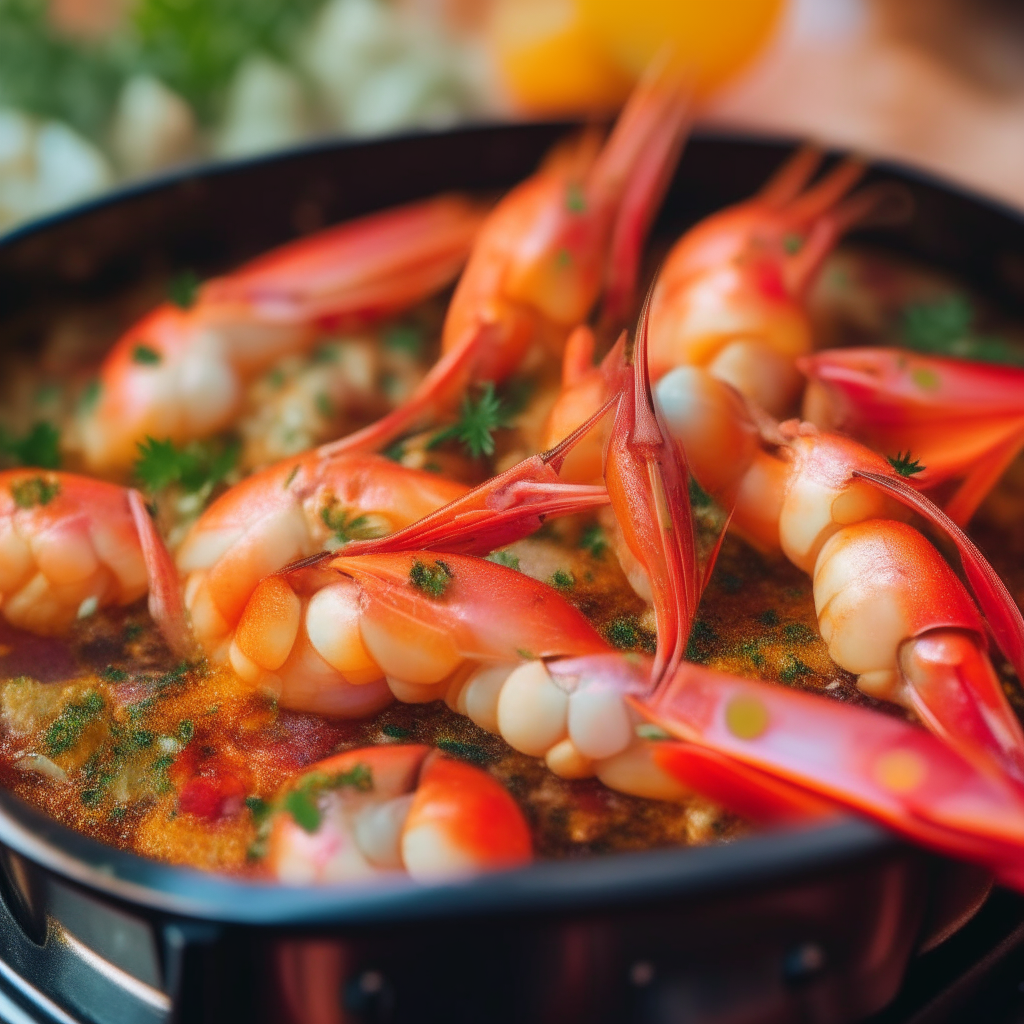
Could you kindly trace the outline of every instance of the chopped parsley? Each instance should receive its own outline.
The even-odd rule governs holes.
[[[157,350],[145,344],[137,344],[133,350],[131,359],[135,363],[140,365],[153,366],[162,363],[162,356]]]
[[[387,723],[382,726],[382,734],[389,739],[398,739],[400,740],[409,738],[412,734],[412,730],[399,725],[391,723]]]
[[[296,464],[289,473],[283,485],[283,489],[287,490],[299,472],[300,466]]]
[[[333,497],[321,510],[321,520],[332,533],[338,543],[343,544],[353,540],[370,539],[382,536],[385,531],[378,525],[373,524],[369,516],[365,514],[354,515],[351,510],[342,507]]]
[[[793,255],[799,252],[803,246],[804,240],[802,236],[797,233],[787,233],[782,240],[782,247],[787,254]]]
[[[933,300],[909,303],[902,311],[900,327],[903,340],[911,347],[921,351],[939,353],[951,353],[953,345],[967,337],[974,318],[974,310],[969,300],[964,295],[951,295]]]
[[[647,630],[643,629],[633,617],[620,617],[613,620],[605,629],[605,635],[611,645],[623,650],[642,650],[652,654],[656,648],[656,638]]]
[[[195,441],[180,447],[170,440],[158,440],[147,436],[146,441],[138,443],[139,456],[134,465],[134,474],[149,492],[161,491],[174,484],[180,485],[189,494],[212,488],[226,477],[235,467],[240,449],[239,442]]]
[[[317,412],[324,419],[332,419],[335,414],[334,405],[329,395],[323,392],[316,393],[314,401]]]
[[[439,738],[435,740],[436,747],[452,757],[483,767],[495,759],[483,748],[477,744],[453,739]]]
[[[779,617],[777,612],[773,609],[768,609],[758,614],[757,619],[758,623],[767,627],[774,627],[779,625]]]
[[[921,472],[927,468],[917,460],[912,458],[912,453],[908,450],[906,453],[900,452],[895,457],[889,456],[887,460],[891,467],[901,476],[908,478]]]
[[[98,402],[102,392],[102,382],[97,378],[93,378],[84,388],[78,400],[78,407],[81,414],[90,414],[95,408]]]
[[[793,655],[787,655],[783,666],[779,674],[780,681],[787,683],[795,681],[798,677],[802,677],[813,674],[812,669]]]
[[[461,444],[468,455],[474,458],[493,455],[495,449],[494,436],[495,431],[508,425],[509,416],[502,399],[496,394],[493,382],[485,382],[480,387],[477,399],[470,394],[463,397],[458,422],[436,433],[427,444],[428,450],[450,441],[455,441]]]
[[[60,494],[61,489],[59,481],[49,480],[41,476],[24,479],[11,484],[10,490],[16,505],[20,508],[26,509],[46,505]]]
[[[556,589],[565,591],[574,588],[576,581],[572,573],[562,569],[557,569],[551,577],[551,583]]]
[[[486,560],[507,567],[516,571],[520,571],[520,558],[504,550],[498,550],[486,556]]]
[[[691,507],[695,510],[701,510],[709,508],[714,504],[714,500],[698,483],[694,477],[689,476],[689,499]]]
[[[585,213],[587,206],[585,192],[581,186],[577,183],[570,183],[566,190],[565,204],[568,211],[572,213]]]
[[[102,696],[96,691],[89,691],[79,700],[67,704],[47,730],[44,740],[44,747],[51,756],[64,753],[75,747],[88,726],[102,714],[105,704]]]
[[[592,523],[583,530],[579,538],[578,547],[587,551],[594,559],[600,559],[606,551],[608,544],[604,529],[597,523]]]
[[[200,280],[193,270],[186,270],[173,277],[168,285],[167,296],[170,302],[182,309],[189,309],[196,303],[200,286]]]
[[[418,356],[422,353],[424,346],[423,332],[418,328],[409,324],[394,324],[385,329],[383,337],[385,347],[393,351],[401,352],[414,357]]]
[[[786,624],[783,629],[783,634],[786,639],[796,642],[803,643],[810,643],[818,639],[818,634],[803,623],[796,622]]]
[[[16,437],[0,427],[0,451],[11,457],[16,465],[49,469],[58,469],[61,463],[60,448],[60,432],[52,423],[41,421],[35,424],[24,437]]]
[[[350,770],[331,775],[315,771],[301,779],[297,785],[286,794],[282,802],[283,809],[287,811],[301,828],[310,833],[315,832],[321,823],[322,817],[318,804],[318,798],[322,793],[343,788],[352,788],[359,792],[367,792],[373,789],[373,780],[370,768],[363,764],[356,764]]]
[[[440,560],[435,560],[432,568],[420,560],[416,560],[410,569],[410,582],[417,588],[434,598],[440,598],[447,590],[454,576],[452,571],[448,564]]]
[[[702,663],[710,657],[714,646],[719,638],[713,627],[703,619],[696,619],[693,623],[687,645],[685,657],[687,661]]]

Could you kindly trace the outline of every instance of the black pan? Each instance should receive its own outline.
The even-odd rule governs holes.
[[[826,827],[766,834],[729,845],[536,864],[528,869],[441,886],[398,884],[362,889],[294,889],[246,883],[147,861],[77,835],[0,790],[0,1017],[10,1021],[150,1022],[301,1021],[317,1024],[399,1021],[705,1022],[712,1024],[797,1021],[832,1024],[863,1019],[891,1000],[915,955],[949,935],[977,909],[989,888],[985,874],[926,854],[859,820],[845,819]],[[210,274],[321,225],[447,189],[498,191],[524,177],[568,125],[548,124],[476,128],[369,143],[320,145],[260,160],[193,171],[131,189],[0,238],[0,344],[32,348],[57,317],[181,268]],[[1006,306],[1024,308],[1024,223],[1017,214],[905,170],[885,166],[872,176],[902,180],[915,196],[915,216],[906,225],[876,235],[873,241],[961,275]],[[785,142],[702,135],[689,144],[657,229],[675,235],[702,215],[754,192],[793,147]]]

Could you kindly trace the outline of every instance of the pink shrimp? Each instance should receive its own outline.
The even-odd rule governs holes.
[[[128,605],[148,593],[150,611],[172,648],[181,655],[192,652],[184,619],[173,565],[139,492],[68,473],[25,469],[0,472],[0,609],[10,624],[40,635],[64,633],[74,621],[110,605]]]
[[[443,330],[442,357],[407,402],[380,421],[337,442],[338,450],[377,450],[401,434],[451,408],[471,382],[499,382],[508,377],[536,346],[560,353],[570,329],[585,320],[603,290],[609,319],[624,319],[633,301],[642,242],[669,180],[689,125],[686,90],[664,63],[651,69],[626,105],[606,144],[599,152],[592,133],[556,150],[540,170],[505,196],[487,218],[453,296]]]
[[[969,760],[998,769],[1024,784],[1024,737],[988,658],[985,626],[978,607],[936,549],[917,530],[903,522],[905,504],[924,516],[954,539],[979,602],[1007,655],[1024,671],[1024,622],[1009,596],[971,541],[935,506],[916,491],[878,455],[854,441],[793,421],[768,430],[770,443],[763,442],[735,393],[700,369],[682,367],[661,380],[656,393],[670,430],[689,452],[704,451],[692,464],[700,484],[733,507],[733,524],[760,547],[780,549],[791,562],[812,575],[819,628],[835,663],[857,675],[860,687],[873,696],[910,706],[934,732]]]
[[[177,567],[185,578],[185,601],[196,637],[213,661],[226,661],[231,636],[258,581],[291,563],[350,540],[384,535],[407,525],[462,496],[469,488],[432,473],[406,468],[377,455],[328,455],[321,449],[282,461],[230,488],[199,517],[177,552]]]
[[[953,520],[963,526],[1024,445],[1024,369],[951,358],[925,356],[899,349],[853,348],[824,351],[798,360],[798,366],[810,380],[804,398],[804,417],[823,428],[848,433],[877,451],[902,462],[913,473],[915,486],[935,495]]]
[[[840,164],[818,184],[802,191],[821,161],[819,152],[808,148],[800,150],[755,197],[707,217],[684,234],[671,249],[657,277],[650,300],[650,376],[656,382],[677,366],[701,366],[773,414],[782,414],[794,405],[803,384],[795,360],[812,349],[811,327],[804,300],[826,256],[846,230],[870,217],[898,217],[901,193],[888,187],[869,188],[843,199],[864,172],[864,164],[852,159]],[[546,423],[543,443],[551,446],[587,419],[609,394],[602,368],[593,366],[595,338],[583,328],[571,339],[564,356],[562,389]],[[566,479],[592,479],[599,455],[593,442],[578,450]]]
[[[442,756],[424,745],[392,745],[351,750],[320,762],[287,784],[274,802],[265,867],[276,879],[290,884],[335,883],[403,872],[419,881],[436,881],[480,872],[525,866],[532,860],[532,837],[520,808],[501,785],[484,770]]]
[[[211,434],[230,425],[240,404],[244,383],[283,355],[307,349],[327,324],[366,322],[404,310],[444,287],[458,274],[481,223],[481,210],[462,198],[443,196],[354,220],[281,247],[224,276],[205,283],[187,309],[167,302],[132,326],[118,341],[100,368],[97,394],[80,419],[80,430],[86,464],[94,471],[111,471],[130,465],[139,443],[149,436],[181,442]]]

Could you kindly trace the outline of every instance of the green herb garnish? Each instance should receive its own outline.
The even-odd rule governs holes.
[[[16,505],[20,508],[26,509],[46,505],[60,494],[61,488],[59,482],[55,480],[48,480],[43,477],[33,477],[11,483],[10,490]]]
[[[904,477],[910,477],[923,471],[927,468],[917,460],[913,458],[909,449],[906,453],[900,452],[894,457],[887,457],[888,462],[895,472]]]
[[[17,465],[47,469],[58,469],[61,463],[60,448],[60,432],[52,423],[41,421],[35,424],[24,437],[16,437],[0,427],[0,450],[11,457]]]
[[[170,302],[182,309],[189,309],[196,303],[201,283],[199,277],[191,270],[186,270],[173,277],[168,285],[167,296]]]
[[[418,356],[423,352],[424,340],[422,332],[416,327],[408,324],[395,324],[385,329],[383,337],[385,347],[391,350],[405,353],[413,357]]]
[[[434,598],[440,598],[445,593],[455,575],[448,564],[437,559],[432,567],[417,559],[409,570],[410,582],[417,588]]]
[[[583,530],[579,538],[578,547],[589,552],[592,558],[598,559],[602,557],[607,548],[608,544],[604,530],[598,523],[592,523]]]
[[[551,578],[551,582],[554,587],[559,590],[571,590],[575,585],[576,581],[574,575],[566,570],[559,569],[554,572]]]
[[[508,424],[508,416],[502,401],[496,393],[493,382],[486,382],[481,385],[478,399],[468,394],[463,398],[458,422],[434,435],[426,445],[429,450],[449,441],[458,441],[472,458],[493,455],[495,448],[493,433]]]
[[[150,366],[157,365],[162,362],[162,356],[156,349],[144,344],[140,344],[135,346],[132,353],[132,360],[135,364]]]
[[[974,317],[974,310],[969,300],[961,295],[953,295],[929,301],[910,303],[903,309],[900,326],[903,339],[908,346],[926,352],[949,353],[953,345],[968,336]]]
[[[195,441],[181,447],[169,440],[158,440],[148,436],[145,441],[138,444],[139,456],[134,465],[134,474],[150,492],[161,491],[174,484],[180,485],[187,493],[195,493],[205,489],[210,490],[227,476],[235,466],[240,450],[237,440],[219,444],[215,441]]]
[[[59,755],[72,749],[78,742],[88,726],[102,714],[106,703],[97,691],[88,691],[81,700],[67,704],[47,730],[44,741],[47,752],[51,755]]]
[[[385,531],[381,526],[373,524],[369,516],[365,514],[354,515],[350,509],[343,508],[333,497],[321,510],[321,519],[339,543],[343,544],[353,540],[372,539],[382,536]]]
[[[486,560],[507,567],[516,571],[520,571],[520,558],[504,550],[498,550],[486,556]]]

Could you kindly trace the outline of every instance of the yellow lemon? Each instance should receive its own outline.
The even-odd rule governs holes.
[[[695,90],[701,97],[719,87],[745,68],[767,42],[783,8],[785,0],[671,0],[576,0],[581,30],[600,43],[621,68],[636,77],[662,50],[669,49],[675,61],[693,76]]]
[[[490,39],[497,63],[506,84],[516,103],[529,112],[543,114],[559,114],[585,110],[608,110],[619,106],[628,94],[634,76],[614,59],[582,20],[578,0],[505,0],[497,6],[490,28]]]

